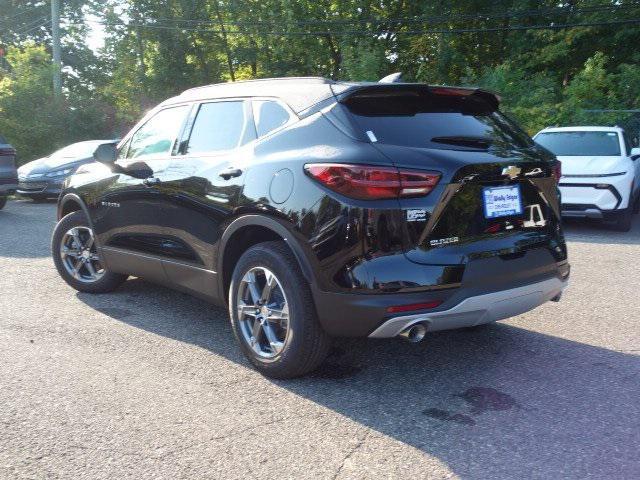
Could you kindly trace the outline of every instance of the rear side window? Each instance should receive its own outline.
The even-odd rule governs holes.
[[[469,99],[465,100],[455,96],[431,95],[386,95],[388,96],[355,98],[346,103],[359,128],[373,141],[384,144],[435,149],[458,150],[485,150],[495,148],[519,149],[532,147],[533,143],[529,136],[513,122],[481,99]]]
[[[8,143],[5,138],[1,135],[0,136],[0,144],[6,144]]]
[[[253,112],[258,138],[266,135],[272,131],[286,124],[291,119],[289,112],[281,105],[275,101],[263,100],[253,100]]]
[[[160,111],[152,117],[132,136],[127,153],[127,158],[140,158],[152,156],[169,155],[174,142],[177,137],[182,126],[189,107],[185,106],[178,106],[180,107],[168,108]]]
[[[195,119],[185,152],[187,154],[191,154],[223,151],[233,149],[240,145],[246,126],[246,120],[243,101],[230,101],[225,102],[206,103],[201,105]]]
[[[536,143],[538,143],[558,156],[618,156],[621,154],[619,138],[617,132],[596,131],[567,131],[563,132],[546,132],[539,134],[536,138]]]

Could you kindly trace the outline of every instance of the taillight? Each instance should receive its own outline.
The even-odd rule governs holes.
[[[556,181],[556,183],[559,183],[562,175],[562,165],[560,161],[558,160],[554,166],[552,168],[552,175],[553,177]]]
[[[318,164],[308,164],[304,167],[307,174],[328,188],[347,197],[363,200],[370,200],[414,197],[427,195],[437,184],[440,178],[440,173],[409,170],[399,170],[393,167],[383,167],[362,165],[322,163]]]

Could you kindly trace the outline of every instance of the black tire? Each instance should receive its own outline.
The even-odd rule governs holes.
[[[639,214],[640,212],[640,195],[639,193],[633,205],[633,214]]]
[[[8,200],[8,197],[6,196],[0,196],[0,210],[4,208]]]
[[[325,359],[331,346],[331,339],[324,331],[319,322],[309,286],[301,271],[295,258],[286,244],[280,240],[256,244],[243,254],[236,265],[232,277],[229,293],[229,308],[232,327],[242,351],[252,364],[263,374],[273,378],[288,379],[304,375],[316,369]],[[273,358],[267,359],[258,355],[243,336],[236,308],[240,285],[245,274],[256,267],[269,269],[276,277],[289,305],[289,332],[282,351]]]
[[[617,231],[626,232],[630,231],[632,223],[632,208],[628,208],[619,214],[614,225],[614,229]]]
[[[61,253],[61,243],[66,233],[74,227],[84,227],[88,228],[88,223],[84,212],[80,211],[76,211],[67,215],[58,222],[54,230],[52,237],[52,254],[55,266],[59,274],[65,282],[78,291],[90,293],[108,293],[118,288],[129,276],[110,272],[105,269],[104,274],[97,280],[92,282],[80,281],[72,276],[67,270],[64,265]]]

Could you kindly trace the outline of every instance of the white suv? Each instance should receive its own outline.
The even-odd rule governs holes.
[[[559,187],[561,192],[562,216],[567,217],[593,218],[614,221],[618,230],[627,231],[631,228],[632,213],[638,213],[640,206],[640,148],[633,148],[628,136],[622,128],[614,127],[582,126],[584,127],[567,127],[545,128],[534,136],[535,142],[554,153],[562,163],[562,175]]]

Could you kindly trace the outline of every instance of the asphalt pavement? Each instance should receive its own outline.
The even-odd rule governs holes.
[[[73,291],[57,275],[50,257],[49,242],[55,219],[55,205],[12,200],[0,214],[0,478],[132,479],[161,478],[357,479],[364,478],[576,478],[640,478],[640,215],[629,233],[616,232],[597,225],[574,222],[566,225],[572,268],[571,284],[560,303],[549,303],[529,313],[483,328],[430,334],[423,343],[413,345],[397,340],[339,340],[326,364],[312,376],[291,381],[271,381],[253,370],[238,351],[224,310],[185,295],[133,278],[114,293],[94,296]]]

